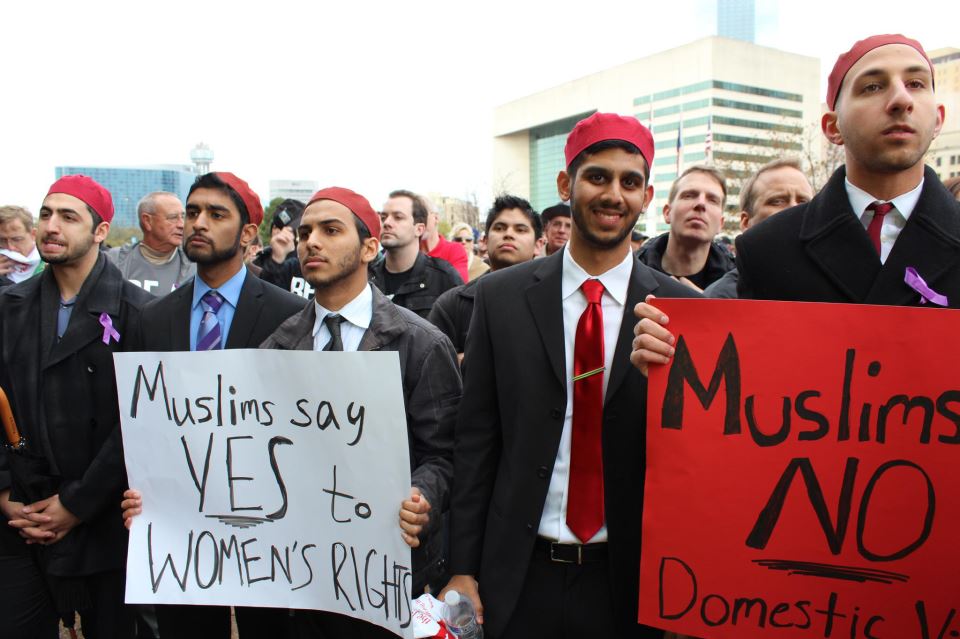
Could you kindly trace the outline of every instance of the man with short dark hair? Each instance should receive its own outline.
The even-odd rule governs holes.
[[[367,265],[377,257],[381,220],[365,198],[348,189],[332,187],[319,190],[310,200],[298,228],[298,253],[304,275],[316,290],[314,302],[282,324],[261,347],[290,350],[398,351],[410,447],[411,495],[400,504],[399,519],[402,537],[412,549],[413,572],[412,597],[420,595],[428,583],[435,589],[445,582],[447,573],[442,555],[442,514],[446,508],[452,472],[453,428],[461,393],[461,385],[455,354],[449,340],[428,322],[408,310],[394,304],[367,280]],[[377,638],[394,636],[380,627],[330,612],[295,611],[295,622],[301,637],[325,637]]]
[[[770,161],[747,179],[740,191],[740,202],[741,206],[740,225],[743,231],[763,221],[775,213],[809,201],[814,195],[813,189],[807,177],[803,172],[799,161],[792,157]],[[733,268],[704,290],[704,295],[709,298],[725,298],[729,299],[737,297],[738,270]]]
[[[654,153],[653,135],[634,118],[599,112],[578,123],[568,137],[565,152],[567,167],[557,178],[559,197],[571,202],[572,232],[568,246],[550,257],[502,269],[479,279],[465,355],[465,388],[456,430],[454,489],[451,504],[451,580],[447,587],[471,597],[480,612],[488,635],[504,639],[535,637],[660,637],[662,632],[637,625],[639,564],[644,473],[646,380],[629,364],[633,306],[652,292],[665,296],[693,297],[697,293],[639,262],[630,250],[630,232],[654,195],[649,179]]]
[[[184,214],[183,204],[175,193],[159,191],[144,196],[137,205],[138,220],[143,234],[142,241],[112,249],[106,254],[120,269],[125,279],[156,296],[163,296],[174,290],[192,277],[196,269],[194,263],[187,258],[181,246],[183,240]]]
[[[664,219],[670,227],[669,231],[648,241],[638,252],[639,259],[648,266],[679,279],[701,291],[735,266],[731,255],[713,242],[722,227],[724,206],[727,194],[725,179],[722,173],[711,166],[695,165],[686,169],[672,185],[663,212]]]
[[[147,305],[140,320],[137,333],[137,350],[162,352],[177,351],[220,350],[226,348],[256,348],[285,320],[305,307],[304,300],[258,278],[243,265],[244,249],[256,236],[263,217],[263,209],[258,197],[246,182],[231,173],[216,172],[197,177],[187,197],[184,245],[185,253],[197,266],[197,278],[172,293]],[[230,608],[226,606],[158,605],[156,609],[161,637],[229,639],[231,630]],[[270,636],[274,639],[284,639],[287,635],[288,611],[282,609],[237,607],[236,618],[241,639]],[[127,520],[139,507],[139,492],[127,491],[123,505]],[[207,338],[215,327],[216,339]]]
[[[124,604],[127,535],[120,516],[120,498],[126,484],[113,356],[129,347],[142,307],[152,296],[125,280],[118,269],[100,251],[114,213],[111,193],[87,176],[69,175],[52,184],[40,210],[38,251],[48,267],[41,275],[5,289],[0,296],[0,383],[24,440],[17,450],[0,449],[0,634],[7,636],[56,637],[58,615],[79,612],[86,635],[100,639],[134,637],[133,610]]]
[[[420,251],[420,241],[425,229],[428,216],[427,208],[419,196],[407,190],[396,190],[391,193],[380,214],[382,225],[380,243],[386,249],[385,258],[370,267],[370,280],[393,302],[426,318],[436,300],[444,291],[463,284],[463,280],[450,263],[444,260],[426,255]],[[461,247],[454,244],[455,248],[467,259]]]
[[[487,215],[485,226],[488,240],[488,254],[491,272],[534,259],[543,248],[542,223],[539,216],[527,200],[512,195],[502,195],[497,197]],[[473,310],[477,278],[464,285],[453,288],[443,293],[433,306],[428,319],[450,338],[461,360]]]
[[[572,223],[570,206],[564,203],[559,203],[543,210],[541,216],[546,240],[544,256],[549,256],[563,248],[569,240]]]

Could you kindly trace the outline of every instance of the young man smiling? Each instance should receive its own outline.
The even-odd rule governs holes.
[[[654,194],[649,178],[655,150],[651,133],[634,118],[599,112],[578,123],[566,141],[567,168],[557,176],[560,199],[571,201],[572,231],[568,246],[547,258],[513,266],[479,279],[465,355],[465,390],[457,425],[451,517],[451,588],[471,596],[480,611],[489,635],[504,639],[527,637],[661,636],[660,632],[637,625],[640,535],[644,470],[645,379],[629,365],[632,307],[649,294],[688,297],[696,293],[639,262],[630,251],[631,230]]]

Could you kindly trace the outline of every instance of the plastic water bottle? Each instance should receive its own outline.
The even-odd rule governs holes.
[[[455,590],[450,590],[444,596],[444,601],[447,605],[447,628],[459,639],[483,639],[483,628],[477,621],[476,612],[470,599],[463,596]]]

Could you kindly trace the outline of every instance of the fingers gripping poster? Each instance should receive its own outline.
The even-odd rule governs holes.
[[[127,603],[181,603],[317,609],[352,615],[404,635],[410,619],[411,557],[397,524],[400,505],[411,493],[408,442],[398,356],[393,352],[330,353],[253,350],[228,350],[199,353],[123,353],[115,356],[125,455],[130,485],[143,493],[142,513],[134,519],[128,552]]]
[[[647,474],[644,502],[639,621],[695,637],[726,638],[948,639],[960,636],[960,546],[956,543],[960,511],[960,384],[957,310],[708,300],[657,300],[677,341],[671,363],[651,368],[649,380]]]

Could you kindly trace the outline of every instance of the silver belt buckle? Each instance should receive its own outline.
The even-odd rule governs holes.
[[[577,557],[576,561],[556,557],[555,553],[555,549],[562,544],[558,542],[551,542],[550,551],[550,560],[559,563],[567,563],[571,564],[582,565],[582,552],[583,544],[576,544],[577,552]]]

